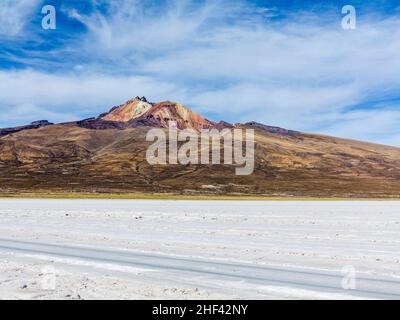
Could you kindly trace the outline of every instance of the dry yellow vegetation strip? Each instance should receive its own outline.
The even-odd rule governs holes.
[[[162,194],[102,194],[68,193],[26,193],[14,194],[0,193],[0,198],[26,198],[39,199],[43,198],[52,199],[122,199],[143,200],[147,199],[152,200],[226,200],[240,200],[269,201],[355,201],[353,200],[362,201],[400,201],[400,198],[382,198],[336,197],[301,197],[289,196],[285,197],[281,196],[252,196],[232,195],[226,196],[220,195],[217,196],[213,195],[209,196],[205,195],[184,195]]]

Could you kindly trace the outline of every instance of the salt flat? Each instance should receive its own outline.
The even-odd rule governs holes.
[[[0,298],[23,299],[214,299],[224,298],[275,299],[400,298],[400,202],[364,201],[180,201],[154,200],[90,200],[0,199]],[[354,280],[352,288],[345,290],[349,279]],[[54,277],[54,288],[45,284]]]

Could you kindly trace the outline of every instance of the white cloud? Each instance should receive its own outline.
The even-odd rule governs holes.
[[[136,95],[147,95],[159,100],[179,90],[172,84],[159,82],[147,77],[119,77],[96,74],[72,73],[60,75],[46,73],[30,70],[21,70],[19,71],[0,71],[0,125],[4,126],[9,125],[24,124],[28,121],[46,118],[51,121],[63,121],[76,120],[86,116],[94,116],[107,110],[113,106],[122,103]]]
[[[96,10],[88,15],[82,14],[74,9],[66,10],[72,18],[76,19],[85,25],[89,30],[84,39],[85,48],[89,50],[101,48],[101,50],[92,51],[92,54],[109,58],[117,57],[123,54],[129,56],[133,53],[140,53],[155,54],[168,52],[196,42],[199,35],[213,32],[216,28],[223,27],[229,17],[237,18],[248,10],[245,4],[240,1],[215,0],[211,1],[177,0],[168,1],[163,6],[160,1],[156,6],[150,1],[127,0],[119,1],[94,1],[94,4],[99,3],[104,10],[105,4],[108,9],[106,13]],[[205,40],[199,37],[199,41]]]
[[[336,121],[322,131],[324,133],[344,137],[386,144],[400,146],[400,129],[399,125],[400,121],[400,109],[398,105],[396,109],[388,109],[360,110],[356,110],[340,114],[334,116]]]
[[[67,121],[79,118],[76,114],[69,113],[64,110],[60,112],[55,112],[51,110],[39,107],[31,103],[25,103],[21,104],[17,104],[13,105],[9,109],[7,113],[7,123],[14,122],[23,125],[28,124],[31,122],[39,120],[56,119],[60,122],[67,122]],[[7,126],[6,123],[3,124],[4,119],[0,118],[0,126],[5,127]]]
[[[28,18],[38,7],[42,0],[2,0],[0,7],[0,36],[10,37],[14,37],[20,34],[27,22]]]

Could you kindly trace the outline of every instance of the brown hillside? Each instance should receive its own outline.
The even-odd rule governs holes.
[[[176,165],[150,166],[145,159],[145,152],[150,143],[145,141],[145,136],[151,125],[165,127],[169,119],[177,120],[179,127],[199,129],[218,125],[193,112],[179,104],[167,102],[151,104],[146,101],[134,99],[126,104],[115,108],[108,113],[87,122],[52,125],[13,132],[0,137],[0,192],[70,192],[155,193],[192,194],[235,194],[318,196],[396,197],[400,197],[400,148],[313,134],[307,134],[259,124],[253,122],[235,127],[255,128],[255,169],[253,174],[248,176],[235,176],[234,165]],[[92,128],[100,123],[102,128]],[[231,125],[222,123],[224,128]]]

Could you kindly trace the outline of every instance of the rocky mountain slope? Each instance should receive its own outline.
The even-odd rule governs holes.
[[[46,123],[0,130],[0,192],[84,192],[137,193],[278,195],[282,196],[365,197],[400,197],[400,148],[313,134],[302,133],[252,122],[232,125],[225,122],[217,123],[206,119],[180,104],[173,102],[150,103],[144,98],[137,97],[97,117],[76,122],[57,124]],[[248,176],[235,176],[234,165],[168,165],[150,166],[145,159],[146,151],[150,143],[145,141],[146,132],[152,127],[166,128],[170,120],[177,121],[179,129],[190,128],[198,130],[204,128],[255,128],[255,169],[253,174]]]
[[[46,120],[38,120],[40,121],[35,121],[28,125],[21,126],[9,128],[0,129],[0,137],[21,131],[31,129],[35,129],[49,125],[51,125],[54,123],[51,123]]]

